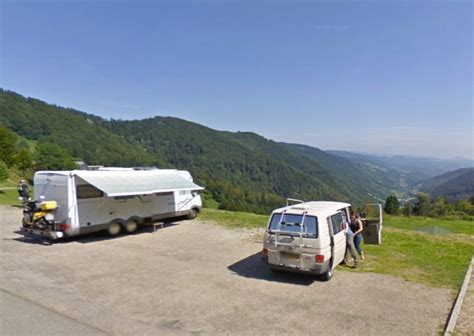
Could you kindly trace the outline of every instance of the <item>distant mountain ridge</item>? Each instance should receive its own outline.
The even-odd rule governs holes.
[[[411,156],[395,155],[391,156],[387,155],[373,155],[334,150],[330,150],[326,152],[346,158],[356,162],[369,162],[383,166],[393,171],[397,171],[405,176],[408,182],[413,186],[427,179],[447,172],[462,168],[474,167],[474,160],[464,159],[441,159],[421,157]]]
[[[474,197],[474,168],[462,168],[430,178],[422,183],[420,189],[435,198],[440,196],[445,197],[451,202],[467,198]]]

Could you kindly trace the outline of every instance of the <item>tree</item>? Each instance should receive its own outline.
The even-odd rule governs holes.
[[[456,202],[454,206],[456,211],[458,211],[465,214],[474,214],[474,204],[469,200],[465,199],[461,199]]]
[[[396,196],[392,194],[387,198],[385,203],[384,210],[387,214],[393,214],[395,215],[399,213],[399,209],[400,205],[398,200]]]
[[[23,138],[17,142],[16,147],[17,150],[24,149],[28,149],[29,151],[30,147],[27,141]]]
[[[23,176],[25,176],[25,172],[32,167],[33,163],[32,155],[31,154],[28,149],[24,148],[21,148],[16,156],[16,163],[18,167],[22,172]]]
[[[431,205],[431,198],[428,194],[424,193],[418,193],[416,196],[417,200],[415,205],[413,209],[414,214],[416,215],[423,216],[427,216],[431,211],[432,206]]]
[[[435,217],[441,217],[445,216],[449,213],[451,209],[449,204],[446,199],[447,198],[442,197],[438,197],[432,206],[431,215]]]
[[[36,169],[41,170],[63,170],[74,169],[76,166],[74,161],[68,152],[62,148],[55,144],[47,143],[42,142],[37,145],[34,157],[36,164]]]
[[[15,162],[14,158],[15,154],[15,146],[16,138],[13,132],[12,132],[2,124],[0,124],[0,160],[4,162],[8,167],[12,166]]]
[[[1,160],[0,161],[0,182],[4,181],[9,178],[9,173],[7,165]]]
[[[407,202],[404,206],[402,211],[404,216],[410,217],[413,213],[413,208],[411,204],[412,203]]]

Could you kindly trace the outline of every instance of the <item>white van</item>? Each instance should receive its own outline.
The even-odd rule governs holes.
[[[306,202],[279,208],[272,212],[265,234],[262,253],[262,258],[272,269],[317,274],[322,275],[323,280],[329,280],[333,277],[334,268],[344,260],[346,245],[345,225],[350,219],[351,205],[347,203],[335,202],[324,202],[320,201]],[[369,213],[379,212],[378,220],[364,221],[364,232],[366,228],[369,236],[365,241],[366,244],[380,244],[382,224],[381,213],[381,206],[377,204]]]
[[[111,235],[116,235],[122,230],[128,233],[134,232],[139,225],[171,218],[194,218],[200,212],[202,205],[199,193],[203,188],[194,184],[190,172],[171,169],[154,169],[138,170],[130,168],[101,168],[97,170],[48,171],[37,171],[34,177],[34,193],[35,199],[44,199],[50,201],[56,201],[59,206],[55,214],[55,223],[53,228],[46,230],[40,230],[36,228],[22,227],[23,233],[42,235],[53,239],[105,230]]]

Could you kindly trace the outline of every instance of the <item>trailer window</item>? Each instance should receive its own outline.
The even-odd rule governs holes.
[[[79,199],[98,198],[103,197],[104,193],[102,191],[91,185],[78,185],[76,189],[77,193],[77,198]]]
[[[272,216],[268,230],[271,233],[279,228],[278,227],[281,220],[281,226],[280,230],[285,232],[285,234],[297,236],[301,231],[301,223],[303,219],[303,215],[285,214],[282,221],[281,218],[282,214],[276,213]],[[305,237],[314,238],[318,238],[318,222],[316,217],[312,216],[305,216],[304,223],[303,232]]]

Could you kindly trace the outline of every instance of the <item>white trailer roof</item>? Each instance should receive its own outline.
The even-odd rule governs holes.
[[[79,177],[88,183],[103,191],[108,197],[124,196],[143,195],[163,192],[167,192],[191,190],[203,190],[204,188],[199,186],[193,182],[190,174],[185,171],[152,169],[154,170],[110,170],[112,171],[102,170],[95,171],[77,170],[70,172]]]

